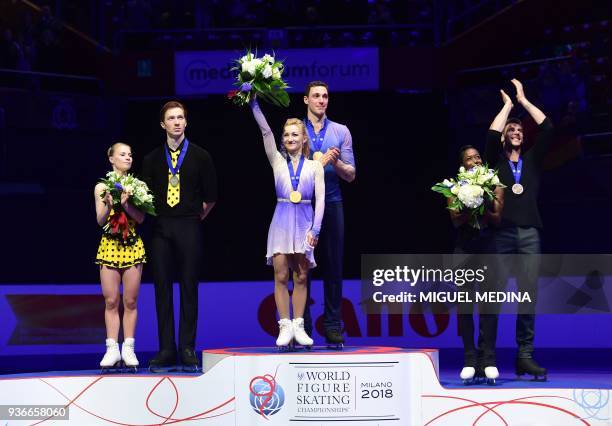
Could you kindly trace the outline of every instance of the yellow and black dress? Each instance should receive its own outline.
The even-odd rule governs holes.
[[[146,255],[143,242],[141,238],[136,232],[136,223],[131,219],[127,219],[127,227],[126,232],[113,232],[113,222],[118,218],[114,215],[120,215],[125,213],[111,209],[98,249],[95,263],[97,264],[119,269],[126,268],[142,263],[146,263]]]

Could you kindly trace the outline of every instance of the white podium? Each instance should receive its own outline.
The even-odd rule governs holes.
[[[578,385],[565,388],[541,387],[533,383],[523,388],[475,386],[445,389],[439,382],[438,355],[436,350],[416,350],[382,347],[349,348],[342,351],[330,351],[319,347],[311,351],[279,353],[273,348],[244,348],[209,350],[203,352],[204,374],[199,376],[161,375],[143,373],[124,375],[28,375],[0,379],[0,410],[6,416],[9,407],[53,405],[69,408],[68,420],[49,418],[36,419],[13,416],[0,419],[0,425],[122,425],[145,426],[174,424],[228,426],[267,425],[399,425],[403,426],[438,425],[611,425],[610,389],[580,389]]]
[[[414,355],[429,361],[431,371],[437,371],[438,365],[437,350],[416,350],[412,351],[386,347],[374,347],[350,348],[335,352],[320,347],[310,351],[278,353],[271,349],[229,349],[203,352],[203,368],[212,371],[222,365],[225,370],[234,369],[233,380],[235,387],[235,413],[236,425],[344,424],[348,421],[352,425],[375,425],[379,424],[420,425],[420,395],[415,392],[413,383],[420,383],[421,377],[414,363],[410,363],[409,356]]]

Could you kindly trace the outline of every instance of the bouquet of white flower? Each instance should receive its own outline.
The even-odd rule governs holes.
[[[275,105],[286,107],[289,105],[289,97],[286,90],[289,86],[282,78],[284,67],[281,61],[276,61],[273,56],[266,54],[263,57],[259,58],[249,50],[244,56],[239,59],[235,60],[236,64],[231,70],[237,72],[237,81],[233,84],[240,88],[228,92],[227,97],[240,106],[247,105],[255,93],[263,99]]]
[[[496,187],[505,187],[500,181],[498,177],[498,171],[493,169],[489,169],[487,165],[480,165],[467,170],[463,167],[459,167],[459,173],[455,179],[446,179],[442,182],[437,183],[430,189],[452,199],[447,209],[458,211],[462,211],[468,208],[470,215],[470,225],[476,228],[480,228],[478,217],[483,215],[485,211],[485,199],[492,202],[496,199],[494,191]]]
[[[109,192],[113,199],[113,203],[116,207],[121,202],[121,193],[124,191],[129,194],[129,201],[137,208],[143,212],[152,215],[156,215],[155,208],[153,202],[153,196],[146,183],[138,179],[131,174],[119,175],[116,172],[112,171],[106,174],[106,178],[100,181],[105,185],[99,196],[104,199],[104,193]]]

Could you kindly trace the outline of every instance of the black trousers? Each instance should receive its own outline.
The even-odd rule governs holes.
[[[495,231],[495,244],[500,254],[522,254],[520,265],[503,265],[502,273],[505,281],[513,272],[516,277],[518,290],[529,292],[532,302],[531,304],[521,304],[517,313],[516,328],[516,340],[518,348],[518,358],[532,358],[534,350],[535,330],[535,306],[537,298],[537,287],[539,275],[541,246],[539,229],[532,227],[508,227]]]
[[[478,305],[479,313],[478,348],[474,342],[475,333],[474,318],[474,304],[458,305],[458,322],[464,348],[464,367],[487,367],[496,365],[496,344],[498,324],[498,314],[500,306],[496,304]],[[469,258],[465,260],[466,266],[475,269],[487,265],[486,281],[477,290],[496,291],[501,287],[499,271],[500,267],[496,253],[495,241],[491,230],[476,231],[469,228],[469,232],[461,232],[456,244],[454,253],[460,255],[470,254]],[[472,294],[471,300],[475,300],[474,293],[477,289],[471,285],[467,285],[463,290]],[[462,231],[466,231],[465,227]]]
[[[174,317],[173,290],[172,286],[175,278],[179,281],[180,297],[179,338],[178,343],[179,351],[188,348],[195,349],[195,343],[198,308],[198,280],[202,251],[202,245],[200,221],[198,217],[157,217],[154,225],[151,243],[151,259],[150,263],[154,279],[159,342],[160,350],[176,351]]]
[[[344,218],[342,201],[326,203],[318,247],[315,252],[315,257],[321,266],[324,292],[324,314],[323,325],[325,330],[336,330],[342,332],[342,315],[341,311],[343,282],[344,240]],[[314,327],[309,305],[311,281],[311,276],[309,272],[307,284],[307,300],[304,313],[304,327],[308,335],[312,336],[312,332]]]

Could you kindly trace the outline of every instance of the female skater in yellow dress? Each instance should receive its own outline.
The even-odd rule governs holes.
[[[113,198],[103,183],[97,183],[94,193],[97,222],[101,227],[108,223],[112,225],[122,221],[127,221],[126,231],[113,233],[106,231],[102,236],[96,258],[96,264],[100,265],[100,279],[105,302],[106,352],[99,365],[104,369],[119,366],[122,360],[126,367],[136,369],[139,363],[134,351],[134,335],[137,318],[137,299],[141,282],[142,264],[147,261],[142,240],[135,230],[135,225],[143,222],[145,215],[128,201],[130,194],[123,189],[120,203],[113,205]],[[109,160],[115,173],[120,176],[125,174],[130,170],[132,163],[131,147],[122,143],[115,143],[107,152]],[[119,311],[120,285],[123,281],[123,329],[124,341],[120,352],[118,342],[120,323]]]

